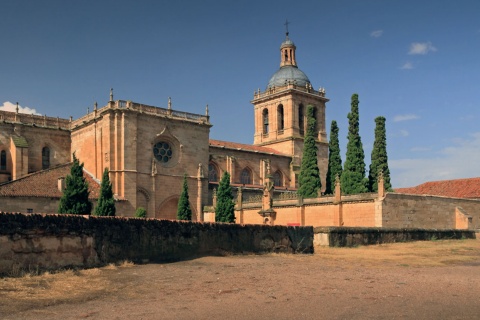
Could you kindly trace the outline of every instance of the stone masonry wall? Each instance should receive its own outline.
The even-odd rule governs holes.
[[[15,267],[28,268],[52,269],[70,266],[91,267],[124,260],[161,262],[193,258],[197,256],[231,253],[253,253],[274,252],[297,253],[313,253],[313,227],[293,227],[227,224],[217,224],[173,221],[151,219],[62,215],[32,215],[0,213],[0,274],[9,272]]]
[[[457,226],[457,208],[461,208],[461,212],[471,217],[471,223],[470,228],[475,229],[480,229],[480,201],[476,200],[455,198],[450,198],[435,196],[417,195],[413,195],[393,193],[388,193],[382,203],[382,226],[394,228],[431,228],[444,229],[467,228],[463,225]]]

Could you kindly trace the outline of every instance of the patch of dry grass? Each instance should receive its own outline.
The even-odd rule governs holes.
[[[316,256],[326,262],[337,263],[339,260],[345,262],[345,266],[363,264],[363,265],[383,267],[394,265],[399,266],[427,267],[457,264],[480,263],[480,240],[438,240],[436,241],[421,241],[415,242],[386,244],[371,246],[361,246],[354,248],[342,248],[320,247],[315,248]]]
[[[112,270],[131,267],[133,263],[126,261],[117,265],[111,264],[102,268],[96,268],[81,270],[66,270],[53,273],[46,272],[41,274],[34,274],[28,273],[21,277],[0,278],[0,314],[5,314],[69,302],[81,302],[97,298],[108,292],[111,293],[120,290],[121,286],[110,278]]]

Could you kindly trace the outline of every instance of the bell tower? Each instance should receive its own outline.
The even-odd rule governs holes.
[[[316,138],[318,162],[321,174],[322,186],[325,186],[325,179],[328,162],[328,143],[325,128],[325,115],[326,103],[330,100],[325,97],[325,89],[321,88],[315,90],[305,73],[298,68],[296,60],[296,45],[290,40],[287,28],[286,37],[280,47],[280,68],[270,79],[266,88],[262,93],[259,88],[255,93],[251,102],[254,106],[255,128],[254,145],[269,147],[292,157],[291,172],[290,180],[292,185],[289,187],[298,187],[297,178],[300,168],[307,122],[306,115],[307,106],[312,105],[315,111],[317,137]]]

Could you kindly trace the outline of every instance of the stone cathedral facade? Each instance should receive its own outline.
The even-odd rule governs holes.
[[[208,105],[204,114],[195,114],[174,110],[170,100],[166,109],[123,100],[114,100],[111,91],[109,102],[103,107],[94,107],[92,112],[78,119],[64,119],[0,111],[0,211],[54,213],[61,193],[61,173],[70,161],[73,153],[84,163],[84,170],[91,184],[99,183],[104,169],[108,167],[115,196],[118,200],[117,215],[132,216],[138,207],[145,207],[149,218],[175,219],[184,174],[188,179],[190,199],[194,220],[203,221],[203,207],[212,203],[212,192],[224,172],[230,172],[232,185],[248,191],[261,190],[265,180],[268,165],[277,191],[297,189],[306,127],[306,109],[308,105],[314,106],[317,123],[317,133],[318,161],[324,186],[328,155],[328,146],[325,124],[326,97],[324,89],[315,90],[307,76],[297,66],[296,47],[287,34],[280,47],[280,67],[270,79],[264,91],[256,90],[253,99],[255,129],[252,145],[208,139],[211,125],[209,120]]]

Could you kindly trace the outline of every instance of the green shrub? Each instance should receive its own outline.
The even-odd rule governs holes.
[[[136,209],[135,213],[135,217],[142,218],[146,218],[147,214],[147,212],[145,208],[141,207],[140,207]]]

